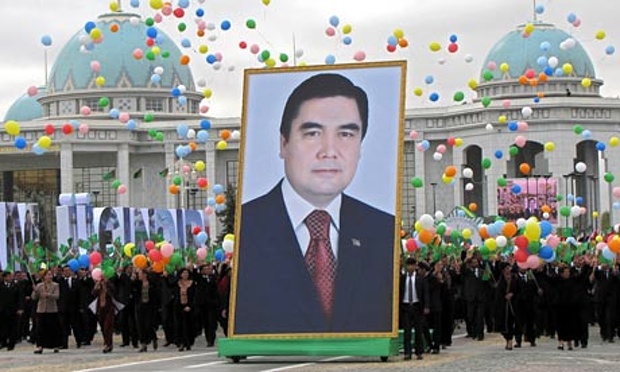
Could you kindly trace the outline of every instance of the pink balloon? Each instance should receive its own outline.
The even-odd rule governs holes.
[[[173,10],[171,6],[169,5],[167,5],[163,7],[161,11],[163,15],[168,16],[172,14]]]
[[[414,140],[418,138],[418,134],[419,135],[417,131],[413,130],[409,133],[409,137]]]
[[[91,275],[92,279],[96,281],[100,281],[102,278],[103,274],[101,269],[100,268],[96,268],[92,270]]]
[[[536,255],[531,255],[527,258],[526,263],[528,268],[529,267],[531,269],[537,269],[540,264],[540,258]]]
[[[366,56],[365,52],[363,51],[358,51],[354,54],[353,59],[360,62],[365,60]]]
[[[549,236],[548,236],[546,241],[547,245],[554,249],[559,245],[560,241],[559,237],[555,235],[551,235]]]
[[[325,32],[327,36],[331,37],[335,35],[335,29],[332,27],[328,27],[325,31]]]
[[[258,45],[254,44],[250,47],[250,51],[252,54],[256,54],[258,53],[260,49]]]
[[[445,154],[446,150],[446,146],[442,144],[441,144],[437,146],[436,151],[442,154]]]
[[[503,108],[508,109],[511,105],[511,101],[506,99],[507,100],[503,100],[502,104]]]
[[[91,61],[90,66],[92,71],[96,73],[98,73],[100,70],[101,66],[99,62],[95,60],[96,61]]]
[[[581,24],[581,19],[578,18],[571,24],[575,27],[579,27]]]
[[[221,53],[220,52],[216,52],[218,53],[215,53],[216,60],[219,62],[221,62],[223,57]]]
[[[206,215],[210,215],[213,214],[213,208],[211,206],[207,206],[204,211]]]
[[[200,113],[205,114],[209,111],[209,106],[203,105],[202,104],[199,108]]]
[[[89,129],[89,126],[87,124],[83,123],[81,123],[78,128],[78,130],[80,134],[84,134],[88,133]]]
[[[206,22],[203,20],[201,20],[197,22],[197,26],[198,30],[205,30],[206,28]]]
[[[136,59],[141,59],[143,56],[144,55],[142,49],[138,48],[136,48],[132,53],[133,57]]]
[[[188,165],[183,165],[182,170],[183,173],[188,174],[191,172],[191,167]]]
[[[98,265],[101,263],[102,259],[102,257],[100,253],[96,251],[90,254],[90,263],[93,265]]]
[[[519,132],[524,132],[528,130],[529,126],[527,122],[523,121],[519,121],[517,124],[517,128]]]
[[[119,121],[124,124],[128,122],[130,118],[130,114],[127,112],[121,112],[119,115]]]
[[[100,37],[96,39],[94,39],[91,41],[95,44],[99,44],[103,42],[103,36]]]
[[[80,113],[85,116],[87,116],[91,114],[91,108],[87,106],[82,106],[80,110]]]
[[[198,260],[203,260],[205,259],[207,255],[207,251],[206,248],[202,247],[197,249],[196,253]]]
[[[424,152],[425,150],[421,143],[417,143],[419,144],[416,144],[416,149],[421,152]]]
[[[612,191],[613,196],[616,198],[620,198],[620,187],[614,187]]]
[[[117,192],[120,195],[125,194],[127,191],[127,186],[122,184],[118,187]]]
[[[497,67],[497,66],[496,62],[492,61],[489,61],[487,65],[487,68],[492,71],[494,71]]]
[[[38,88],[35,86],[30,86],[27,90],[27,95],[31,97],[37,95],[38,93]]]
[[[169,243],[166,243],[162,245],[160,249],[161,253],[164,258],[168,258],[168,257],[172,256],[172,255],[174,251],[174,247],[173,245]]]
[[[607,245],[607,244],[603,242],[599,242],[596,246],[596,249],[599,250],[603,250]]]
[[[525,261],[521,262],[517,261],[517,266],[520,268],[524,269],[528,269],[529,267],[527,261]]]
[[[163,16],[160,14],[158,13],[154,15],[153,20],[157,23],[161,23],[163,20]]]
[[[519,147],[521,148],[524,147],[527,141],[526,137],[522,136],[517,136],[515,139],[515,144]]]

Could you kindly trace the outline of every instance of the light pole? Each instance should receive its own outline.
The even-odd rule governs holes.
[[[431,182],[433,198],[433,213],[436,212],[436,190],[437,182]]]

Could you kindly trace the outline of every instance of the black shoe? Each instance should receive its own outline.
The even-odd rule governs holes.
[[[431,347],[427,347],[424,351],[424,353],[429,354],[431,351]]]
[[[54,353],[58,353],[59,351],[58,347],[57,349],[56,347],[53,351]]]
[[[172,346],[172,343],[167,341],[163,346],[166,347],[170,346],[171,344]]]
[[[153,349],[156,350],[158,349],[158,341],[155,337],[152,342],[153,342]]]
[[[180,347],[179,346],[178,351],[181,352],[185,351],[185,348],[184,347]]]
[[[191,351],[191,346],[187,346],[186,349],[187,351]]]
[[[91,341],[85,341],[87,342],[83,342],[82,345],[83,346],[91,346]]]
[[[480,335],[482,336],[478,336],[477,340],[479,341],[483,341],[484,340],[484,336]]]
[[[580,343],[577,339],[575,342],[574,340],[574,346],[577,347],[578,347]]]
[[[123,343],[119,346],[123,348],[129,346],[129,343]]]
[[[533,341],[530,343],[531,347],[536,347],[537,346],[535,341]]]
[[[404,360],[411,360],[412,358],[412,356],[410,355],[405,355],[404,358]]]
[[[68,348],[68,346],[66,345],[62,345],[64,346],[60,347],[60,349],[65,350],[69,349]]]
[[[76,344],[76,348],[79,349],[80,349],[82,345],[80,344],[82,343],[78,342]]]
[[[433,349],[431,352],[431,354],[439,354],[440,352],[440,350],[438,349]]]
[[[584,349],[588,347],[588,345],[586,344],[581,344],[581,348]]]
[[[571,351],[573,350],[573,347],[572,346],[568,346],[568,350]]]
[[[34,350],[34,353],[37,354],[41,354],[43,353],[43,349],[41,348]]]
[[[562,345],[560,345],[556,348],[558,348],[558,350],[564,350],[564,346]]]
[[[517,342],[514,346],[516,348],[521,348],[521,342]]]
[[[214,345],[214,343],[207,343],[207,347],[213,347]]]
[[[146,345],[142,345],[142,346],[139,350],[138,352],[142,353],[143,352],[147,352],[147,347]]]
[[[8,346],[7,349],[7,351],[11,351],[14,350],[15,347],[13,346]]]
[[[612,338],[607,341],[610,343],[614,343],[615,342],[613,338]]]
[[[420,354],[416,354],[416,360],[422,360],[423,358],[424,357]]]

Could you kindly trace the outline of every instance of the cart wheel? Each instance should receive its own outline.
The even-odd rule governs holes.
[[[232,358],[231,356],[231,360],[236,364],[239,363],[241,358],[238,356],[234,356]]]
[[[380,358],[381,362],[386,362],[388,361],[388,357],[386,356],[381,356]]]

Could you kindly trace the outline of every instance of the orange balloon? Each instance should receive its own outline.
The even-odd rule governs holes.
[[[182,55],[180,58],[180,64],[183,65],[188,65],[190,61],[190,57],[187,55]]]
[[[611,251],[615,253],[620,253],[620,239],[618,236],[614,236],[613,238],[608,241],[608,246]]]
[[[114,33],[116,33],[119,29],[119,28],[118,24],[112,24],[110,27],[110,31]]]
[[[230,131],[225,129],[220,132],[220,138],[226,141],[227,140],[230,138],[231,134],[231,132]]]
[[[406,236],[406,231],[401,229],[400,232],[401,239],[402,238]]]
[[[143,269],[147,267],[148,263],[147,258],[142,254],[137,254],[133,259],[133,263],[135,267],[139,269]]]
[[[163,261],[157,261],[159,262],[155,262],[152,264],[152,268],[155,273],[162,273],[165,267]]]
[[[474,212],[476,211],[478,207],[477,204],[472,202],[473,203],[470,203],[468,207],[470,211]]]
[[[539,75],[538,80],[541,82],[546,82],[548,80],[548,76],[544,73],[541,72]]]
[[[203,37],[205,35],[205,31],[203,30],[197,30],[196,34],[197,34],[198,37]]]
[[[178,194],[179,192],[179,187],[176,185],[170,185],[169,188],[169,192],[174,195]]]
[[[526,163],[521,163],[519,167],[520,172],[525,175],[527,175],[530,173],[531,169],[531,167]]]
[[[502,230],[502,235],[506,237],[506,238],[510,238],[514,236],[517,232],[517,225],[512,222],[508,222],[503,225]]]
[[[158,262],[161,262],[165,267],[170,261],[170,257],[165,257],[160,261]]]
[[[490,236],[487,230],[487,227],[485,226],[481,226],[479,229],[479,233],[482,239],[485,240],[489,238],[490,238]]]
[[[403,38],[400,38],[398,41],[399,46],[403,48],[404,48],[408,46],[408,42],[407,39]]]
[[[457,171],[456,167],[454,166],[447,166],[445,169],[444,174],[448,177],[453,177],[456,175]]]
[[[192,151],[196,151],[197,147],[197,144],[194,142],[190,142],[189,145]]]
[[[418,237],[419,241],[424,244],[429,244],[433,239],[433,234],[431,231],[424,229],[423,229],[419,232]]]
[[[540,208],[543,213],[549,213],[551,212],[551,208],[550,206],[545,204],[546,205],[544,205]]]
[[[538,85],[538,81],[537,79],[533,79],[529,81],[529,85],[533,87]]]
[[[528,78],[525,76],[523,75],[519,77],[519,83],[522,85],[524,85],[528,83]]]
[[[220,194],[215,197],[215,200],[218,205],[219,204],[223,204],[225,201],[225,196],[222,194]]]

